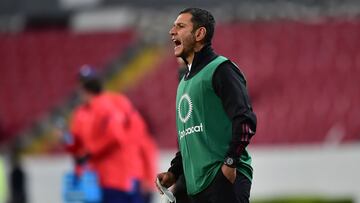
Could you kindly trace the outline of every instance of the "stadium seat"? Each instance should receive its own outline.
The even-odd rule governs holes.
[[[129,45],[133,43],[135,39],[135,35],[133,30],[128,30],[105,33],[72,33],[66,30],[42,30],[40,31],[29,31],[21,33],[0,33],[0,54],[2,58],[0,69],[0,79],[1,83],[0,92],[0,112],[5,112],[0,115],[0,120],[4,120],[4,125],[7,130],[8,136],[12,136],[21,131],[25,128],[48,112],[66,98],[76,88],[76,74],[80,66],[84,64],[91,64],[96,66],[102,68],[110,61],[124,52]]]

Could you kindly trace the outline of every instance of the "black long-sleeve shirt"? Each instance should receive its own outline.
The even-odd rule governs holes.
[[[253,112],[246,86],[246,80],[244,76],[236,65],[230,61],[226,61],[219,65],[214,74],[212,80],[213,89],[217,96],[221,99],[224,110],[232,122],[232,137],[228,151],[224,158],[231,157],[237,160],[241,155],[250,141],[251,137],[255,134],[257,121],[255,113]],[[190,70],[185,75],[185,80],[189,80],[201,70],[209,63],[218,56],[213,50],[210,45],[205,45],[200,51],[195,53],[194,59]],[[168,169],[177,177],[183,173],[182,162],[182,158],[179,151],[171,162],[171,167]]]

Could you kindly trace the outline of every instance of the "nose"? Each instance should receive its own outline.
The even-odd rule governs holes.
[[[171,35],[175,35],[175,27],[173,27],[175,26],[171,27],[170,31],[169,29],[169,34]]]

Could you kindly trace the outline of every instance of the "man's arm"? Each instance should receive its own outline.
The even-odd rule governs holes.
[[[161,185],[162,185],[168,188],[169,187],[173,185],[181,174],[183,174],[182,157],[180,151],[178,151],[175,156],[175,158],[171,161],[171,165],[167,172],[164,172],[157,175],[157,177],[159,180]],[[160,189],[159,190],[160,192]]]
[[[237,163],[236,162],[241,155],[244,151],[246,147],[249,143],[251,138],[255,133],[256,129],[256,116],[252,110],[250,99],[246,87],[246,81],[243,75],[237,67],[230,61],[226,61],[219,66],[214,74],[212,82],[214,90],[221,100],[225,111],[232,122],[232,138],[230,144],[230,146],[225,158],[226,159],[230,157],[235,161],[232,164],[229,162],[228,166],[235,168]]]
[[[178,151],[175,156],[171,162],[171,166],[168,170],[168,172],[170,172],[174,174],[176,181],[180,175],[184,173],[183,172],[182,157],[180,151]]]

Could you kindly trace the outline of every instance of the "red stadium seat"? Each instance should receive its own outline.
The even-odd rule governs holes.
[[[8,33],[0,33],[0,53],[1,57],[0,76],[1,85],[0,90],[0,112],[5,112],[0,114],[0,120],[4,120],[4,125],[9,135],[6,136],[12,136],[19,132],[54,107],[67,96],[71,93],[76,86],[76,74],[80,66],[84,64],[91,64],[96,66],[102,68],[111,60],[119,55],[134,41],[135,37],[134,31],[128,30],[109,33],[93,33],[79,34],[73,33],[63,30],[46,30],[44,31],[27,32],[14,34]]]

